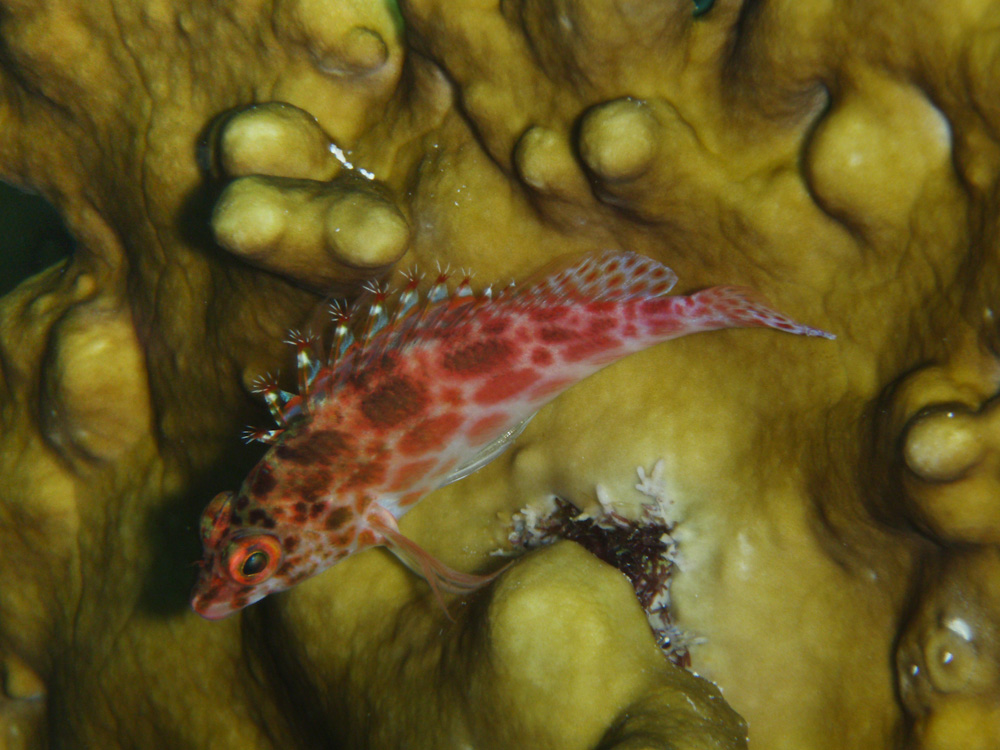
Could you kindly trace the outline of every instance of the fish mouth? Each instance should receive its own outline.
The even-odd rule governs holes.
[[[237,611],[227,602],[210,597],[196,590],[192,595],[190,603],[191,609],[196,613],[205,619],[213,621],[223,619]]]
[[[225,581],[210,577],[204,574],[196,583],[190,596],[190,606],[193,611],[205,619],[210,620],[219,620],[227,617],[242,608],[234,605],[232,600],[235,594],[231,587],[227,586]]]

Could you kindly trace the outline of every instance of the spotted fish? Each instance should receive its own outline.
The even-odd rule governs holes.
[[[399,532],[396,521],[427,493],[474,471],[497,456],[539,408],[582,379],[629,354],[686,334],[732,327],[768,327],[789,333],[832,338],[831,334],[799,324],[769,308],[747,287],[714,287],[689,296],[667,296],[677,279],[671,270],[652,259],[629,252],[608,251],[576,259],[526,285],[474,296],[467,278],[450,294],[443,273],[426,295],[419,294],[416,275],[393,296],[376,286],[366,306],[334,307],[334,333],[325,362],[317,359],[315,339],[297,335],[299,394],[285,394],[271,381],[259,386],[277,422],[277,429],[252,433],[252,437],[272,444],[237,492],[222,492],[209,503],[199,524],[205,554],[192,598],[192,609],[208,619],[218,619],[295,584],[364,549],[384,545],[427,581],[436,595],[473,591],[492,578],[452,570]]]

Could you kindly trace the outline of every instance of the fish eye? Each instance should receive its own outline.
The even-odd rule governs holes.
[[[273,536],[266,533],[238,538],[229,544],[226,556],[226,567],[230,576],[235,582],[245,585],[255,585],[267,580],[277,569],[281,561],[282,553],[280,542]]]
[[[267,566],[270,558],[267,554],[260,550],[256,550],[246,557],[241,568],[241,574],[245,577],[254,577],[263,571]]]

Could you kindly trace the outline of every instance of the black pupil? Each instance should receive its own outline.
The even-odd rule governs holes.
[[[254,576],[262,572],[267,566],[269,558],[265,552],[258,550],[250,554],[243,563],[242,570],[243,575],[250,577]]]

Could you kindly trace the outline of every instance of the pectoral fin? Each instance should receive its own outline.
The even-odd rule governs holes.
[[[524,430],[535,414],[532,414],[525,419],[503,433],[485,446],[468,460],[457,467],[447,474],[438,486],[439,487],[461,480],[482,468],[494,460],[507,450],[514,441]]]
[[[388,512],[369,521],[373,530],[382,535],[388,548],[412,571],[426,580],[430,586],[438,602],[451,620],[441,591],[455,594],[468,594],[481,588],[496,578],[507,566],[489,575],[477,575],[460,572],[448,566],[433,556],[399,531],[394,518]]]

